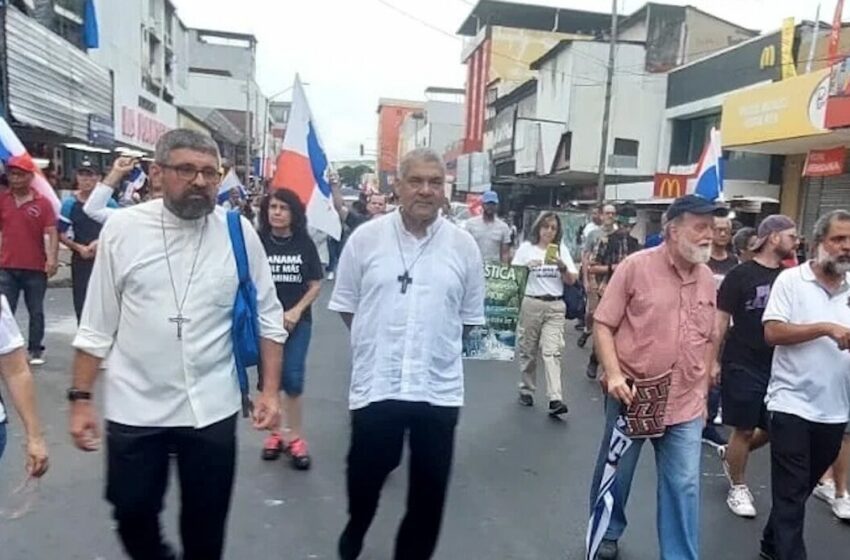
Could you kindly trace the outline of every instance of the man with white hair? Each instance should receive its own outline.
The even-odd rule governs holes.
[[[400,209],[362,224],[350,237],[339,261],[337,282],[328,308],[339,313],[351,331],[352,369],[349,402],[352,429],[347,472],[349,520],[338,544],[341,560],[358,559],[366,533],[375,515],[383,483],[400,462],[406,436],[410,446],[410,478],[406,514],[396,537],[395,560],[425,560],[431,558],[437,545],[453,456],[455,429],[463,399],[462,336],[467,329],[484,323],[484,274],[481,254],[471,235],[439,216],[444,200],[445,167],[440,155],[423,147],[406,155],[401,162],[397,191]]]
[[[850,211],[836,210],[821,217],[814,227],[814,260],[782,272],[775,281],[762,319],[767,343],[775,347],[766,401],[770,417],[772,510],[761,541],[761,557],[767,560],[795,560],[807,558],[803,536],[806,502],[822,476],[838,455],[850,411],[850,282]]]
[[[658,474],[658,532],[661,559],[699,560],[700,447],[715,340],[715,286],[711,271],[706,265],[711,255],[713,215],[721,210],[713,203],[694,195],[688,195],[673,201],[666,214],[665,244],[629,255],[614,271],[594,316],[594,340],[604,374],[602,382],[606,392],[606,423],[591,489],[591,512],[596,503],[614,427],[620,414],[634,415],[639,426],[653,428],[652,433],[629,433],[635,440],[619,461],[611,520],[596,558],[611,560],[618,556],[618,541],[626,527],[625,510],[636,465],[644,439],[649,436],[655,449]]]

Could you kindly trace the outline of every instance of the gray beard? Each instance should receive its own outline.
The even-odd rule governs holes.
[[[166,198],[164,202],[166,207],[179,218],[186,220],[195,220],[203,217],[213,212],[215,205],[214,201],[210,201],[209,199],[197,200],[190,199],[170,200]]]

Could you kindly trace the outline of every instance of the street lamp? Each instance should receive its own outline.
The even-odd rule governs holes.
[[[269,133],[268,128],[268,120],[271,101],[280,96],[294,89],[294,85],[286,88],[271,95],[266,98],[264,119],[263,124],[264,130],[262,156],[263,154],[262,163],[262,172],[264,176],[266,171],[267,155],[267,142]],[[309,86],[310,82],[302,82],[302,86]]]

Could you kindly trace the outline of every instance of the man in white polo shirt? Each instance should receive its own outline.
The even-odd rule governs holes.
[[[763,317],[766,342],[776,346],[766,400],[770,415],[772,510],[763,534],[761,557],[767,560],[801,560],[806,558],[803,534],[806,502],[821,476],[837,457],[850,410],[850,264],[850,211],[836,210],[821,217],[814,227],[814,260],[781,273],[774,284]]]
[[[484,324],[484,271],[480,253],[471,235],[438,215],[444,200],[445,167],[439,154],[425,147],[408,153],[401,162],[397,190],[401,209],[361,225],[347,241],[339,263],[337,280],[329,308],[340,313],[351,331],[352,369],[349,402],[352,429],[347,472],[349,520],[339,542],[339,555],[342,560],[358,559],[368,529],[377,510],[380,493],[386,478],[400,463],[406,437],[410,447],[410,479],[406,511],[396,541],[394,560],[428,560],[436,548],[453,456],[455,428],[463,398],[462,333],[469,327]]]

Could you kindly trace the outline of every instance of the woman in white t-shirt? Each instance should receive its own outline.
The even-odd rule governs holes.
[[[23,339],[5,296],[0,295],[0,372],[11,395],[11,399],[22,421],[26,435],[27,473],[33,477],[40,477],[47,471],[48,463],[47,449],[43,438],[40,424],[36,411],[34,384],[28,365]],[[2,399],[0,399],[0,458],[5,450],[7,417]]]
[[[512,265],[528,267],[528,279],[519,317],[517,351],[521,375],[519,402],[525,406],[533,406],[533,395],[536,389],[537,354],[541,352],[546,377],[549,414],[554,417],[559,417],[569,411],[563,401],[561,377],[561,356],[564,348],[565,304],[562,298],[565,285],[574,283],[578,272],[567,248],[562,243],[562,224],[556,213],[544,211],[533,224],[528,241],[523,242],[515,254]]]

